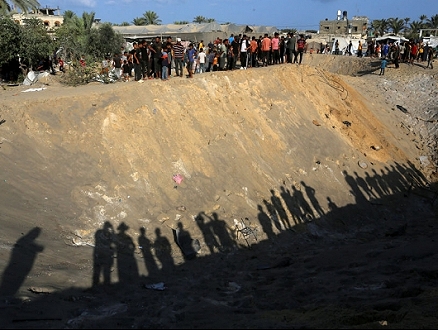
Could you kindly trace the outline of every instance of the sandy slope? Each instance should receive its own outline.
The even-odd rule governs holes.
[[[395,110],[379,87],[372,60],[309,54],[302,66],[289,65],[198,75],[193,79],[173,78],[166,82],[154,81],[91,85],[75,88],[62,87],[52,78],[42,91],[22,93],[24,85],[1,91],[0,117],[7,121],[0,126],[1,205],[0,268],[3,274],[1,287],[3,327],[164,327],[168,328],[233,327],[379,327],[382,321],[393,327],[436,327],[436,218],[428,185],[434,172],[421,166],[418,146],[402,125],[404,113]],[[112,269],[110,287],[88,289],[92,284],[94,235],[109,220],[118,236],[118,255]],[[178,226],[200,242],[201,249],[194,260],[186,260],[175,242],[173,232]],[[402,81],[408,75],[425,74],[421,66],[403,67],[397,72],[388,68],[386,80]],[[257,235],[248,237],[251,249],[236,231],[234,220],[243,220]],[[163,291],[147,289],[144,285],[163,281],[168,288]],[[175,173],[184,177],[180,185],[172,180]],[[123,222],[130,228],[126,232],[118,229]],[[160,236],[168,239],[171,250],[160,240]],[[437,69],[425,73],[433,78]],[[31,229],[41,227],[40,235]],[[129,238],[136,245],[130,250]]]

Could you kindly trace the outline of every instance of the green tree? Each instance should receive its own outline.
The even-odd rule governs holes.
[[[146,21],[144,17],[137,17],[133,19],[132,23],[137,26],[139,26],[146,25]]]
[[[18,57],[16,56],[20,53],[21,37],[21,27],[11,19],[7,17],[0,17],[0,49],[3,49],[0,53],[0,66],[7,63],[13,59]]]
[[[432,18],[428,19],[427,18],[426,24],[427,28],[436,29],[438,29],[438,14],[435,15],[430,17]]]
[[[91,30],[90,35],[89,42],[87,46],[86,53],[90,55],[97,61],[102,59],[109,54],[112,54],[117,51],[120,51],[120,47],[123,43],[123,38],[121,34],[115,32],[110,23],[104,23],[97,28]]]
[[[77,19],[77,18],[76,14],[72,11],[71,10],[67,10],[64,12],[63,19],[63,24],[69,24]]]
[[[160,25],[161,21],[158,16],[154,11],[147,11],[143,14],[143,18],[145,19],[145,24],[148,25]]]
[[[404,20],[397,17],[398,18],[392,18],[388,19],[388,25],[389,29],[391,29],[394,34],[398,35],[404,28],[405,27]]]
[[[296,35],[298,31],[297,29],[293,28],[289,29],[281,29],[280,32],[288,34],[286,33],[292,33]]]
[[[95,12],[89,12],[91,13],[83,12],[82,16],[82,20],[84,28],[85,33],[88,34],[89,34],[94,22],[95,16]]]
[[[21,38],[22,30],[21,26],[9,18],[0,16],[0,46],[2,50],[0,53],[0,66],[2,69],[2,76],[6,79],[11,82],[15,82],[18,80],[20,72],[20,65],[19,58],[22,44],[21,43]]]
[[[22,57],[23,63],[27,65],[29,69],[36,68],[40,60],[42,60],[52,55],[55,49],[55,44],[48,34],[43,22],[43,21],[37,18],[32,18],[28,19],[25,19],[22,28],[20,57]]]
[[[409,38],[411,38],[415,39],[419,37],[419,32],[422,27],[423,27],[423,23],[420,21],[412,21],[414,22],[410,23],[410,32],[408,35]]]
[[[174,23],[174,24],[179,25],[185,25],[190,23],[187,21],[177,21],[175,22]]]
[[[378,20],[373,20],[371,24],[371,28],[376,36],[381,36],[385,34],[388,28],[388,21],[385,19],[382,19]]]
[[[203,16],[196,16],[193,20],[194,23],[203,23],[207,22],[207,19]]]
[[[20,48],[21,44],[21,35],[22,31],[21,26],[16,23],[8,17],[0,17],[0,49],[3,49],[0,53],[0,66],[3,70],[2,74],[3,74],[5,78],[7,77],[9,81],[16,81],[20,72],[20,69],[18,60],[18,56],[21,50]]]
[[[11,12],[13,9],[11,6],[11,4],[26,13],[33,9],[36,9],[41,6],[37,0],[0,0],[0,14],[6,15],[6,14]]]
[[[79,17],[73,12],[69,10],[68,10],[64,12],[64,18],[63,23],[61,27],[61,32],[59,28],[56,32],[58,33],[58,34],[63,32],[64,29],[68,31],[67,33],[71,33],[74,37],[79,38],[85,34],[83,19]]]
[[[68,61],[76,60],[81,54],[85,52],[86,44],[86,38],[84,24],[82,18],[77,16],[74,12],[68,10],[64,12],[64,19],[63,23],[60,28],[55,31],[56,40],[59,48],[62,48],[63,52],[63,57]]]

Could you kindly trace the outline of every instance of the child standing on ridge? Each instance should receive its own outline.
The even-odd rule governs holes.
[[[166,80],[168,80],[168,68],[169,60],[168,53],[163,49],[161,53],[161,61],[162,66],[161,79],[165,81]]]
[[[131,74],[131,68],[127,60],[125,59],[122,66],[123,73],[124,79],[123,81],[125,82],[129,82],[130,72]]]
[[[386,57],[382,57],[380,68],[380,74],[378,75],[384,75],[386,66],[387,66],[387,62]]]

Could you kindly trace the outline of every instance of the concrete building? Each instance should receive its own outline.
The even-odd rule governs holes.
[[[16,13],[11,16],[13,20],[23,26],[25,19],[33,18],[37,18],[43,21],[44,24],[48,30],[56,28],[61,26],[63,22],[63,15],[61,15],[59,7],[55,8],[51,8],[45,7],[47,8],[39,8],[32,11],[28,13]]]
[[[338,9],[337,17],[335,20],[331,20],[327,19],[320,21],[319,28],[319,34],[321,35],[334,36],[332,37],[340,36],[353,38],[355,39],[366,38],[367,34],[369,19],[364,16],[353,16],[350,20],[347,15],[347,11],[342,12]]]

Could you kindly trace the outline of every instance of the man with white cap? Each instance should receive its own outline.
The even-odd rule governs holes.
[[[184,57],[185,47],[183,46],[181,42],[181,38],[177,38],[176,40],[176,44],[173,45],[174,58],[175,66],[176,76],[182,77],[183,75],[183,71],[184,65],[183,67]]]

